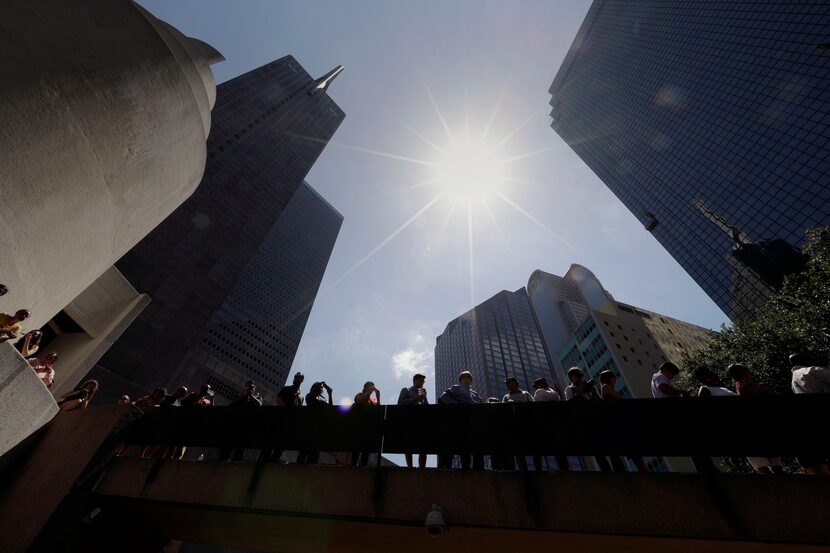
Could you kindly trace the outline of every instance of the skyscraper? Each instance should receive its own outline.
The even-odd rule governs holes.
[[[209,382],[223,399],[232,399],[247,380],[254,380],[267,403],[273,403],[290,370],[343,220],[342,215],[305,181],[296,192],[223,304],[213,315],[196,348],[191,349],[176,380],[195,383]]]
[[[563,387],[569,383],[566,371],[574,365],[582,369],[586,379],[598,380],[601,371],[610,370],[617,376],[617,389],[625,398],[651,398],[650,379],[661,363],[668,361],[679,363],[683,350],[692,351],[704,347],[712,332],[707,329],[635,306],[616,301],[592,272],[583,266],[573,264],[563,277],[537,270],[530,277],[527,288],[530,301],[544,341],[548,349],[557,380]],[[687,459],[646,458],[653,470],[688,470],[692,467]]]
[[[229,298],[243,274],[260,249],[331,136],[345,117],[325,90],[341,68],[315,80],[289,55],[218,86],[204,179],[192,197],[118,262],[117,266],[136,289],[148,293],[153,300],[90,374],[102,383],[103,396],[124,394],[139,395],[157,385],[176,386],[191,352],[201,344],[210,322]],[[263,364],[273,363],[275,372],[278,366],[272,351],[262,350]],[[264,312],[261,320],[272,320],[273,313]],[[236,339],[251,342],[250,336],[239,335]],[[320,255],[327,259],[330,244]],[[313,301],[313,297],[303,297],[304,302]]]
[[[515,376],[524,390],[532,390],[532,383],[537,378],[543,377],[552,383],[552,370],[525,289],[521,288],[514,292],[502,291],[449,323],[443,333],[436,338],[435,363],[436,397],[457,382],[458,374],[465,369],[473,374],[475,388],[483,398],[490,396],[501,398],[507,391],[504,381],[507,376]]]
[[[784,0],[700,2],[678,2],[671,0],[594,1],[550,88],[554,129],[726,313],[733,318],[748,318],[780,283],[782,275],[804,266],[796,249],[803,245],[805,228],[830,224],[830,55],[824,45],[830,35],[830,13],[824,0],[789,2]],[[724,232],[724,223],[738,232]]]

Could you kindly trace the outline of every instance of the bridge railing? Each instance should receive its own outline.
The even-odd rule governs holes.
[[[457,453],[466,454],[684,456],[811,456],[828,454],[830,444],[823,429],[830,413],[830,396],[802,395],[770,397],[730,397],[618,401],[552,402],[528,404],[440,405],[424,406],[369,406],[361,408],[256,407],[164,408],[152,409],[124,430],[125,443],[213,447],[275,448],[284,450],[363,451],[390,453]]]

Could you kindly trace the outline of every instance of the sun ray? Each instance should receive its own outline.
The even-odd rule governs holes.
[[[526,119],[511,131],[504,136],[496,145],[493,150],[497,150],[502,147],[514,136],[522,129],[532,121],[538,117],[543,110],[538,110],[534,112]]]
[[[386,152],[338,143],[300,134],[285,131],[285,134],[293,137],[329,145],[336,147],[360,152],[396,160],[433,167],[437,165],[433,162]]]
[[[509,73],[500,91],[499,96],[482,133],[482,138],[486,140],[488,136],[493,123],[500,109],[502,102],[511,79],[510,73]],[[498,149],[501,144],[499,144],[493,149]]]
[[[508,164],[517,161],[538,155],[555,150],[559,150],[563,149],[563,144],[556,144],[551,146],[537,150],[517,155],[500,161],[500,163],[504,164]]]
[[[575,253],[580,253],[571,244],[558,234],[556,233],[547,226],[516,203],[500,192],[495,193],[505,202],[522,214],[532,222],[533,222],[551,236],[561,242]]]
[[[470,287],[470,301],[471,309],[475,307],[474,275],[474,260],[473,235],[472,206],[468,202],[467,209],[468,251]]]
[[[409,185],[397,188],[392,189],[384,193],[378,195],[377,197],[383,197],[391,195],[405,191],[427,187],[438,182],[439,181],[438,177],[422,181]]]
[[[501,227],[497,221],[491,209],[487,200],[483,198],[482,202],[484,209],[492,223],[497,232],[502,240],[508,252],[514,252],[506,236]]]
[[[395,230],[367,254],[356,263],[343,274],[331,285],[327,291],[335,287],[346,278],[361,266],[390,242],[405,229],[416,220],[425,212],[443,197],[443,193],[436,196],[413,215],[405,222]]]
[[[422,74],[421,76],[421,80],[426,92],[435,112],[441,123],[450,141],[450,142],[454,142],[454,138],[453,134],[448,125],[433,95],[431,90]]]
[[[420,139],[425,143],[440,153],[443,153],[443,150],[437,145],[404,121],[400,119],[395,117],[394,119],[400,124],[414,135]]]
[[[506,176],[505,175],[504,180],[518,184],[534,186],[541,187],[546,187],[550,186],[550,184],[539,181],[518,178],[514,177]]]

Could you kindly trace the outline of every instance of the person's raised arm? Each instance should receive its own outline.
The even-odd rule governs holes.
[[[327,393],[328,397],[328,403],[329,405],[333,405],[333,391],[331,387],[324,383],[323,382],[323,386]]]
[[[439,398],[438,402],[442,404],[456,404],[458,403],[454,397],[452,396],[451,389],[447,389]]]
[[[24,342],[21,351],[22,357],[29,357],[33,355],[37,352],[39,348],[38,344],[31,345],[31,341],[35,335],[35,331],[31,331],[25,335]]]
[[[376,401],[379,406],[381,404],[381,400],[380,393],[379,389],[375,388],[373,388],[372,392],[374,392],[376,396]]]

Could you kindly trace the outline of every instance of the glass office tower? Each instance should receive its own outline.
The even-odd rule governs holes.
[[[562,137],[724,311],[733,318],[749,318],[788,273],[801,269],[805,262],[799,251],[806,228],[830,224],[830,52],[830,12],[825,1],[759,1],[680,2],[673,0],[594,1],[550,88],[554,130]]]
[[[545,377],[550,384],[554,382],[550,364],[525,288],[512,292],[502,291],[449,323],[443,334],[436,338],[435,360],[436,398],[448,388],[458,382],[458,374],[466,369],[473,374],[474,382],[473,386],[485,401],[488,396],[501,398],[507,391],[504,381],[507,376],[514,376],[518,379],[520,387],[533,393],[532,383],[536,378]]]
[[[125,393],[137,397],[157,386],[200,385],[191,379],[195,368],[187,362],[202,344],[210,323],[233,294],[239,294],[246,284],[240,280],[268,239],[307,174],[345,116],[325,90],[340,68],[319,79],[312,78],[293,57],[287,56],[217,86],[217,96],[208,144],[208,160],[203,180],[192,196],[115,265],[136,289],[151,296],[150,304],[89,374],[102,383],[101,402]],[[264,326],[260,337],[253,331],[245,335],[233,330],[250,355],[259,355],[255,371],[267,370],[274,379],[252,378],[277,389],[282,385],[274,375],[284,379],[294,352],[282,345],[278,357],[269,346],[260,346],[259,339],[267,342],[273,329]],[[228,388],[241,388],[250,373],[248,367],[231,356],[239,372],[226,371],[216,364],[217,373]],[[307,229],[319,223],[321,228],[339,227],[339,215],[323,210],[322,220],[307,221]],[[304,303],[314,300],[307,292],[316,287],[288,280],[279,285],[294,288]],[[336,232],[329,232],[327,241],[315,255],[327,260]],[[262,302],[261,320],[274,321],[268,302]],[[290,253],[272,244],[272,254],[290,262]],[[307,190],[303,195],[305,203],[310,201]]]

